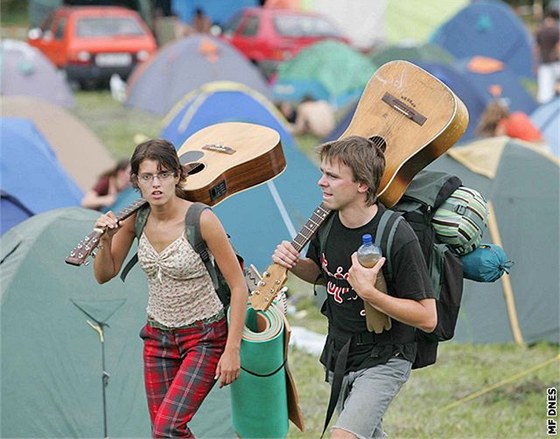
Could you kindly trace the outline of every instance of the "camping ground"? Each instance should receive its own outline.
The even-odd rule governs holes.
[[[535,438],[547,436],[547,420],[560,421],[560,417],[547,417],[547,389],[553,387],[558,389],[560,382],[558,346],[542,343],[527,347],[512,345],[474,345],[449,342],[441,345],[438,363],[434,366],[414,372],[390,409],[385,420],[385,428],[392,438]],[[77,106],[72,112],[95,132],[116,158],[130,154],[136,142],[144,137],[157,137],[162,129],[159,119],[137,110],[128,109],[112,99],[108,91],[76,92]],[[289,362],[297,384],[307,431],[301,434],[291,423],[288,438],[318,438],[322,427],[330,388],[323,381],[324,373],[315,356],[293,348],[290,352]],[[290,281],[290,291],[297,299],[297,312],[289,317],[292,326],[302,326],[320,333],[326,333],[326,322],[317,309],[310,286]],[[308,136],[298,139],[300,148],[310,155],[317,140]],[[132,339],[131,343],[140,343],[139,339]]]

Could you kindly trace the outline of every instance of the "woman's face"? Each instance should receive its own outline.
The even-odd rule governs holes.
[[[141,190],[142,196],[145,199],[151,204],[158,205],[162,205],[166,203],[175,196],[175,187],[178,182],[179,178],[174,172],[161,167],[158,161],[147,159],[140,163],[137,177],[138,181],[138,186]]]

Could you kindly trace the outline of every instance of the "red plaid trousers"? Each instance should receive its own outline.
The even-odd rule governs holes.
[[[215,383],[214,377],[218,362],[224,350],[227,337],[227,325],[225,317],[217,322],[182,329],[164,330],[145,325],[140,334],[144,342],[144,370],[145,386],[152,426],[152,434],[154,438],[175,438],[179,437],[194,438],[188,424]]]

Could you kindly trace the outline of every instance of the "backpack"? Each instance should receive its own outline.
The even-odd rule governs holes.
[[[215,289],[224,307],[227,308],[230,303],[231,293],[230,289],[217,264],[215,264],[214,259],[208,249],[201,235],[200,228],[200,216],[203,210],[210,208],[206,204],[196,202],[191,205],[187,212],[185,219],[185,229],[187,238],[192,247],[199,255],[204,263],[213,283]],[[148,204],[137,211],[135,223],[135,235],[138,240],[141,236],[150,211]],[[122,271],[120,277],[124,281],[129,271],[138,261],[138,256],[136,253],[128,262]],[[236,256],[243,271],[244,260],[236,251]]]
[[[440,341],[450,340],[454,336],[463,290],[463,267],[459,255],[452,250],[450,246],[439,239],[432,222],[433,217],[438,208],[463,184],[459,178],[445,173],[430,171],[421,171],[412,181],[401,199],[391,209],[387,209],[381,216],[375,236],[375,244],[383,249],[386,259],[383,269],[384,275],[391,289],[393,282],[393,271],[390,257],[392,250],[393,238],[399,223],[404,219],[409,223],[417,236],[427,265],[436,299],[438,322],[434,331],[429,334],[416,328],[417,355],[412,367],[414,369],[421,368],[435,363],[437,356],[437,348]],[[324,248],[332,220],[332,215],[318,231],[319,247]]]

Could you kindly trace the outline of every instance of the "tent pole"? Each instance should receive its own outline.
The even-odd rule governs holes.
[[[109,376],[110,376],[105,369],[105,357],[104,334],[104,326],[109,326],[105,324],[96,320],[94,325],[91,321],[87,320],[87,322],[98,334],[100,338],[101,348],[102,372],[102,388],[103,410],[103,418],[104,438],[107,439],[108,438],[107,419],[106,396],[106,388],[108,384]]]
[[[523,346],[525,345],[520,328],[516,310],[515,302],[512,288],[510,278],[508,273],[504,273],[501,279],[502,286],[507,308],[508,315],[514,340],[516,344]],[[488,225],[492,241],[497,245],[503,248],[495,213],[492,203],[488,201],[489,220]]]

